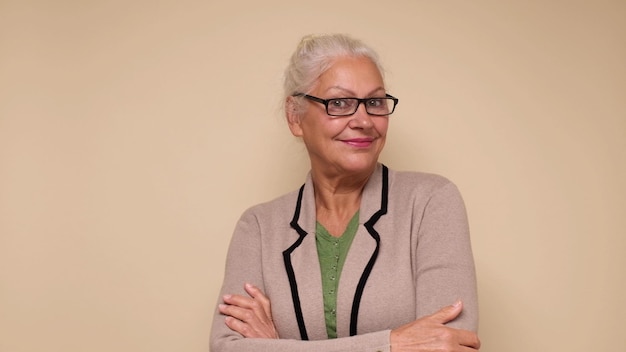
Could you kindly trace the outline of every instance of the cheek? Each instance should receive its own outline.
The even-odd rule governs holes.
[[[317,127],[318,133],[321,135],[332,138],[341,135],[345,130],[349,128],[346,120],[339,118],[337,119],[327,119],[320,121]]]
[[[385,119],[382,119],[375,121],[375,128],[381,136],[386,136],[388,128],[389,122],[388,118],[383,118]]]

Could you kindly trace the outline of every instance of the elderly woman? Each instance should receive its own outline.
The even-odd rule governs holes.
[[[385,143],[389,119],[399,100],[387,93],[378,57],[374,51],[359,41],[343,35],[305,36],[291,58],[285,77],[285,106],[287,122],[292,134],[302,139],[309,154],[311,168],[304,184],[300,189],[269,202],[252,207],[243,214],[234,231],[227,258],[225,276],[219,304],[212,324],[211,347],[212,352],[343,351],[477,351],[480,345],[477,335],[477,301],[474,267],[464,204],[456,186],[443,177],[424,173],[392,171],[377,161]]]

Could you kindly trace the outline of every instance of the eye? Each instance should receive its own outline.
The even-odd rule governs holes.
[[[368,106],[375,107],[379,107],[384,106],[385,103],[384,98],[372,98],[367,101]]]
[[[344,108],[348,106],[349,105],[347,101],[344,99],[333,99],[328,102],[329,106],[330,106],[334,108]]]

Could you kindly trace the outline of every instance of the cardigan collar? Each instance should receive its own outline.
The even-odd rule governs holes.
[[[315,239],[316,213],[314,189],[310,173],[300,190],[291,225],[298,234],[298,238],[283,254],[286,269],[289,280],[295,313],[302,340],[325,338],[325,327],[321,279]],[[361,298],[367,280],[378,255],[380,237],[374,226],[376,222],[387,210],[388,184],[388,168],[379,163],[364,188],[361,201],[358,230],[343,268],[343,273],[351,273],[341,276],[337,308],[337,331],[340,336],[356,335],[357,331],[358,312]],[[308,331],[324,331],[324,336],[309,336]],[[301,279],[306,275],[318,274],[319,280]],[[300,300],[300,293],[306,293],[306,302]],[[341,312],[349,308],[350,312]],[[310,232],[314,236],[307,236]]]
[[[388,171],[385,165],[378,163],[374,171],[367,182],[363,190],[361,201],[359,221],[361,225],[369,220],[378,212],[382,209],[386,210],[387,194],[387,183],[383,184],[383,173],[385,178]],[[301,199],[298,199],[299,214],[295,214],[292,223],[293,228],[295,224],[308,233],[314,233],[316,224],[316,209],[313,180],[309,171],[305,183],[301,189],[302,195]]]

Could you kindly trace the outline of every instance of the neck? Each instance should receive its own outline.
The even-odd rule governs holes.
[[[313,169],[311,172],[312,179],[315,190],[315,201],[318,219],[326,219],[330,218],[339,219],[350,219],[359,208],[361,199],[362,192],[371,174],[370,172],[359,174],[353,174],[347,175],[341,174],[331,175],[321,172],[317,172]]]

